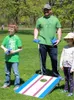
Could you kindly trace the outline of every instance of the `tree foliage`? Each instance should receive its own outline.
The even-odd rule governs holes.
[[[73,28],[74,18],[74,6],[73,8],[74,4],[74,1],[72,0],[55,0],[57,1],[53,8],[55,9],[53,9],[55,13],[60,19],[63,25],[64,27],[64,25],[71,26],[71,28]]]
[[[4,24],[6,24],[10,22],[11,21],[13,21],[19,24],[19,23],[29,25],[34,25],[38,17],[42,16],[43,12],[42,9],[44,5],[44,4],[49,3],[52,7],[52,9],[54,13],[58,18],[59,16],[59,18],[61,22],[63,27],[67,25],[72,27],[73,30],[74,18],[74,0],[0,0],[0,24],[6,23]]]

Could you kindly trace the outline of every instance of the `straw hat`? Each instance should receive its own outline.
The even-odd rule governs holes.
[[[64,40],[70,39],[74,39],[74,33],[72,32],[68,33],[64,38]]]

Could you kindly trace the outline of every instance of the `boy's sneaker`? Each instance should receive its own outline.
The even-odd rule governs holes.
[[[14,87],[14,90],[17,90],[19,87],[19,85],[18,85]]]
[[[0,88],[6,88],[10,86],[6,84],[5,84]]]
[[[73,94],[74,93],[69,93],[68,96],[72,96]]]

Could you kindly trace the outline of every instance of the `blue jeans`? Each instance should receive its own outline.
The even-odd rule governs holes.
[[[57,46],[52,46],[41,44],[39,46],[39,50],[41,63],[41,71],[44,76],[46,73],[46,64],[47,52],[49,55],[51,60],[52,68],[52,69],[54,76],[59,76],[58,70],[57,67],[58,64],[56,63],[58,63],[57,58]]]
[[[13,70],[13,72],[15,76],[15,80],[14,85],[19,85],[20,83],[20,78],[18,68],[18,62],[5,62],[5,78],[6,76],[5,80],[5,84],[10,85],[10,81],[11,73],[11,67]]]

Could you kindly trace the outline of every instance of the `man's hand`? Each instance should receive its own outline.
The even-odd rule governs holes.
[[[60,42],[60,40],[56,40],[56,43],[53,45],[58,45]]]
[[[57,39],[55,38],[51,40],[52,44],[55,45],[57,41]]]
[[[41,41],[38,39],[34,39],[33,42],[38,43]]]

